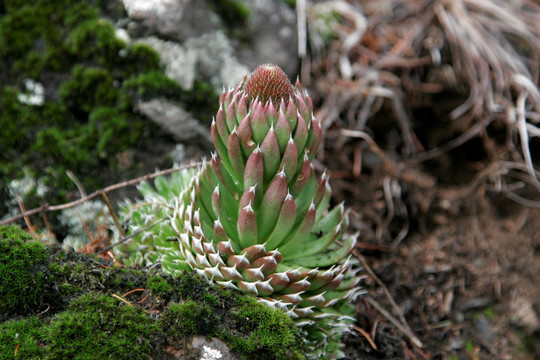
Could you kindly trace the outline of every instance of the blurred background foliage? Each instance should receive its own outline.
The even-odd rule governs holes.
[[[45,200],[41,197],[47,192],[46,201],[53,204],[69,200],[78,195],[74,182],[65,174],[68,169],[77,175],[86,191],[93,191],[103,185],[135,174],[117,174],[118,155],[130,148],[144,149],[150,145],[150,139],[162,135],[158,127],[134,111],[134,102],[160,96],[197,110],[192,113],[199,119],[211,119],[217,96],[211,87],[196,83],[198,91],[187,93],[174,81],[166,77],[159,61],[159,54],[144,44],[128,44],[116,37],[112,20],[127,16],[121,2],[92,0],[54,0],[26,1],[0,0],[0,130],[0,214],[4,214],[17,206],[13,192],[24,189],[15,187],[12,180],[28,178],[24,203],[27,208],[38,206]]]

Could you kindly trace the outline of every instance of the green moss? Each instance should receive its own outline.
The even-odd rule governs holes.
[[[193,276],[192,273],[184,271],[181,281],[176,281],[172,284],[175,291],[176,301],[188,299],[199,299],[205,294],[209,291],[208,286],[204,279],[198,276]]]
[[[118,53],[119,57],[117,60],[121,66],[122,70],[122,75],[126,78],[133,74],[140,74],[150,72],[160,68],[159,62],[160,60],[159,54],[153,49],[147,45],[139,43],[137,43],[123,49]]]
[[[245,23],[247,20],[251,12],[250,8],[242,2],[237,0],[212,0],[211,3],[214,7],[217,13],[222,17],[224,21],[227,25],[234,24]]]
[[[254,298],[211,286],[198,276],[185,272],[181,279],[174,279],[172,283],[178,295],[176,299],[177,303],[172,304],[165,310],[161,323],[162,328],[170,338],[177,339],[192,335],[202,335],[216,337],[228,344],[232,350],[236,352],[246,359],[304,359],[302,341],[296,326],[292,321],[283,311],[271,308],[257,302]]]
[[[115,30],[111,23],[103,19],[95,17],[87,20],[80,23],[70,32],[65,41],[66,51],[71,57],[76,58],[80,61],[95,61],[101,66],[109,69],[114,68],[119,52],[125,45],[123,41],[115,37]]]
[[[89,120],[88,129],[85,133],[90,135],[85,139],[88,143],[93,142],[95,147],[95,155],[102,159],[106,159],[109,154],[113,153],[118,146],[122,144],[131,144],[136,143],[139,138],[142,134],[144,130],[144,126],[139,122],[132,123],[125,112],[121,112],[113,107],[100,106],[93,109],[89,115]],[[94,140],[98,139],[97,144]]]
[[[44,336],[41,330],[42,324],[34,315],[26,319],[7,321],[0,324],[0,359],[35,359],[44,358],[47,349],[42,345],[40,339]]]
[[[27,130],[39,125],[40,121],[39,113],[34,112],[31,108],[22,104],[17,101],[17,93],[14,88],[5,85],[0,91],[0,126],[2,130],[0,133],[0,146],[4,155],[0,160],[0,168],[4,176],[0,176],[0,182],[4,179],[8,178],[8,173],[14,170],[14,164],[24,165],[23,161],[28,160],[29,156],[26,152],[20,152],[21,146],[29,146],[33,138],[33,134]],[[18,157],[22,157],[21,161],[17,162]],[[15,160],[8,163],[7,159]],[[5,185],[0,187],[6,189]]]
[[[132,46],[115,37],[115,31],[110,21],[100,18],[99,6],[119,16],[123,14],[106,2],[87,0],[40,0],[31,2],[6,0],[0,8],[3,13],[0,19],[0,126],[0,147],[5,153],[0,159],[0,214],[5,212],[9,197],[7,188],[11,180],[24,177],[23,169],[57,191],[46,200],[31,196],[23,200],[28,208],[44,202],[57,203],[66,201],[65,194],[75,186],[65,173],[68,169],[76,174],[88,192],[101,187],[104,174],[109,175],[116,167],[116,155],[131,147],[145,147],[148,136],[158,131],[157,126],[145,120],[133,110],[133,103],[142,93],[146,96],[167,96],[179,102],[179,86],[164,75],[159,63],[159,55],[147,46],[138,44]],[[30,92],[24,86],[24,79],[31,79],[46,86],[44,105],[32,105],[19,101],[19,94]],[[134,79],[139,82],[133,85]]]
[[[25,313],[38,310],[41,301],[44,295],[44,291],[46,284],[45,274],[48,266],[48,255],[46,249],[41,243],[29,239],[28,235],[18,228],[13,226],[2,226],[0,229],[0,314]]]
[[[5,244],[21,244],[27,241],[32,239],[31,235],[23,231],[20,227],[12,225],[2,225],[0,228],[0,240]]]
[[[149,278],[148,279],[146,283],[146,288],[150,290],[152,294],[157,294],[163,297],[168,297],[170,292],[174,290],[172,287],[163,277],[159,276],[153,276]]]
[[[166,358],[167,345],[192,335],[201,335],[219,338],[229,345],[231,349],[247,359],[302,359],[302,341],[295,325],[284,312],[267,307],[240,293],[210,285],[205,279],[189,271],[176,278],[165,276],[149,276],[146,269],[134,269],[116,266],[99,258],[69,251],[65,252],[57,245],[47,247],[35,241],[18,227],[0,226],[0,359],[11,359],[17,346],[19,358],[72,359],[146,359],[151,355],[157,358]],[[139,291],[119,298],[134,289],[145,289],[146,294]],[[39,313],[39,318],[28,316]]]
[[[218,315],[210,307],[205,304],[197,303],[193,301],[185,301],[187,302],[173,304],[169,306],[167,310],[163,315],[161,322],[162,330],[169,336],[174,339],[181,338],[192,335],[206,335],[213,336],[222,322]]]
[[[484,311],[484,315],[487,320],[493,320],[495,317],[495,310],[493,306],[488,306]]]
[[[290,8],[295,9],[296,7],[296,0],[280,0],[289,6]]]
[[[150,71],[146,73],[135,75],[126,80],[123,84],[123,94],[124,98],[121,104],[124,107],[133,106],[125,101],[127,100],[136,100],[138,99],[147,100],[153,97],[159,96],[173,99],[178,98],[181,91],[181,89],[179,85],[171,79],[167,78],[161,71]]]
[[[202,301],[207,304],[214,307],[219,307],[220,303],[220,300],[218,296],[214,294],[210,293],[204,293],[202,297]],[[221,295],[225,296],[224,294]]]
[[[231,317],[237,331],[249,334],[247,337],[234,337],[228,333],[223,334],[227,342],[230,343],[233,350],[240,352],[249,358],[268,359],[303,359],[304,357],[299,350],[301,341],[299,337],[297,327],[285,313],[279,310],[271,308],[257,302],[252,298],[244,298],[240,301],[241,305],[237,310],[233,311]],[[267,358],[265,354],[269,354]]]
[[[72,78],[61,85],[59,89],[59,99],[67,108],[76,111],[82,111],[88,114],[95,106],[113,106],[116,102],[118,94],[113,84],[113,80],[107,69],[96,67],[86,67],[79,65],[74,67],[72,74]]]
[[[219,97],[211,84],[196,80],[195,80],[192,91],[186,92],[183,93],[181,98],[183,102],[190,105],[191,112],[194,114],[195,118],[204,123],[205,122],[210,124],[213,117],[218,110],[219,106]]]
[[[47,330],[47,336],[50,358],[95,359],[147,359],[153,351],[149,340],[154,337],[157,330],[157,323],[144,314],[142,310],[131,307],[113,296],[89,293],[74,300],[66,311],[59,314],[51,323]]]
[[[127,290],[131,290],[135,288],[139,288],[144,287],[146,282],[143,274],[140,270],[136,269],[132,269],[123,267],[113,267],[111,272],[110,270],[106,279],[104,279],[104,285],[112,290],[122,291],[122,289]]]
[[[465,350],[467,353],[471,353],[474,352],[475,348],[475,345],[473,341],[469,339],[467,339],[465,343]]]

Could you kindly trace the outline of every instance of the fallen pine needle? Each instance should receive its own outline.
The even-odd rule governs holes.
[[[421,349],[423,346],[422,342],[407,328],[400,323],[396,318],[387,311],[375,300],[373,298],[368,296],[367,301],[380,313],[385,317],[409,339],[413,345]]]
[[[132,293],[138,291],[145,291],[145,289],[139,288],[138,289],[134,289],[128,292],[123,295],[122,294],[122,298],[123,298]]]
[[[353,329],[360,333],[363,337],[364,336],[374,350],[378,350],[376,345],[370,335],[363,329],[357,326],[353,326]]]
[[[117,298],[122,301],[126,303],[127,305],[131,307],[133,306],[130,302],[119,296],[115,294],[112,294],[113,297]]]

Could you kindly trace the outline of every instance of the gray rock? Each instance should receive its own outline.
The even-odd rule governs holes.
[[[512,301],[510,305],[511,319],[512,324],[521,328],[531,334],[536,331],[540,331],[540,320],[536,312],[534,311],[532,302],[524,296],[516,296]]]
[[[137,104],[137,109],[143,114],[149,118],[163,129],[173,136],[176,141],[183,142],[189,142],[198,141],[202,148],[211,148],[212,144],[211,138],[207,129],[187,112],[172,102],[162,99],[154,99],[144,102],[142,101]]]
[[[221,341],[221,340],[214,338],[209,339],[205,337],[199,336],[194,336],[191,340],[189,345],[193,348],[198,349],[199,355],[198,360],[239,360],[241,358],[231,353],[226,344]]]
[[[225,89],[232,87],[259,65],[265,63],[274,63],[282,67],[289,76],[294,79],[298,66],[297,49],[296,12],[280,0],[241,0],[251,11],[247,19],[234,24],[225,24],[222,16],[214,11],[216,7],[207,0],[122,0],[130,19],[121,19],[116,23],[118,36],[127,42],[134,43],[140,42],[148,45],[159,53],[166,75],[176,81],[185,91],[194,91],[194,83],[198,81],[211,84],[218,95]],[[173,103],[160,99],[148,100],[137,105],[139,111],[172,135],[175,140],[188,146],[197,145],[203,150],[212,149],[208,127],[197,122],[189,112]],[[241,34],[241,39],[235,38],[233,34]]]
[[[245,0],[241,1],[252,11],[244,24],[225,24],[219,14],[214,12],[208,1],[204,0],[122,0],[131,20],[117,25],[128,27],[126,31],[133,37],[130,27],[138,27],[133,21],[140,23],[146,28],[145,33],[153,37],[175,42],[183,47],[183,52],[151,40],[152,44],[158,52],[165,51],[161,56],[166,57],[170,54],[180,53],[177,62],[187,61],[184,65],[186,69],[193,69],[193,57],[197,58],[196,65],[193,77],[202,81],[209,80],[220,92],[223,86],[234,85],[240,73],[249,73],[262,63],[273,63],[282,67],[289,76],[294,77],[298,70],[296,18],[295,11],[282,1],[274,0]],[[225,35],[226,25],[234,25],[234,34],[242,33],[242,41]],[[168,63],[170,59],[163,62],[169,65],[169,71],[179,67]],[[183,81],[186,75],[179,77]]]
[[[218,16],[209,10],[209,6],[205,0],[122,0],[130,18],[140,21],[151,32],[161,37],[181,42],[193,37],[198,37],[205,33],[214,31],[222,26],[221,22]]]
[[[477,333],[485,342],[490,343],[494,340],[495,336],[495,332],[490,325],[488,320],[483,316],[480,316],[474,323],[474,327]]]
[[[145,44],[151,47],[160,54],[160,60],[165,69],[165,72],[168,77],[174,80],[185,90],[191,90],[195,79],[196,67],[198,56],[196,49],[186,49],[181,45],[175,42],[162,40],[156,37],[139,38],[136,42]]]
[[[197,38],[190,39],[181,45],[175,42],[162,40],[156,37],[140,38],[136,42],[148,45],[159,53],[167,76],[174,80],[185,90],[192,90],[196,77],[210,83],[218,94],[225,88],[236,85],[244,76],[250,73],[249,67],[239,63],[234,54],[234,50],[227,37],[220,30]]]
[[[243,77],[251,72],[248,66],[241,64],[234,55],[234,49],[230,41],[221,30],[213,33],[209,33],[197,38],[192,38],[185,42],[185,48],[190,52],[197,54],[197,71],[200,77],[210,82],[213,86],[218,94],[222,92],[224,87],[235,86]]]
[[[238,57],[240,62],[254,69],[260,64],[271,63],[278,65],[291,77],[298,72],[298,53],[297,20],[295,11],[288,6],[283,1],[253,0],[243,0],[242,2],[251,8],[252,12],[248,20],[248,24],[253,32],[250,36],[251,47],[238,48]]]

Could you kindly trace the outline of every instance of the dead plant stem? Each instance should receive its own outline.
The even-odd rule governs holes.
[[[143,181],[149,180],[160,176],[169,174],[189,168],[195,167],[203,163],[199,162],[178,167],[168,169],[145,175],[134,179],[111,185],[103,189],[98,190],[78,200],[63,204],[51,206],[45,204],[37,208],[26,211],[6,219],[0,221],[0,226],[8,224],[20,219],[42,212],[47,212],[58,211],[74,207],[94,198],[101,194],[106,193],[125,187],[137,184]]]
[[[423,346],[422,342],[413,334],[405,319],[404,315],[386,286],[378,277],[371,268],[357,249],[353,250],[353,255],[361,261],[362,265],[368,273],[377,283],[381,288],[392,306],[399,319],[397,319],[387,311],[377,302],[372,298],[368,296],[367,299],[369,303],[373,306],[405,335],[416,347],[422,348]]]

